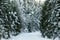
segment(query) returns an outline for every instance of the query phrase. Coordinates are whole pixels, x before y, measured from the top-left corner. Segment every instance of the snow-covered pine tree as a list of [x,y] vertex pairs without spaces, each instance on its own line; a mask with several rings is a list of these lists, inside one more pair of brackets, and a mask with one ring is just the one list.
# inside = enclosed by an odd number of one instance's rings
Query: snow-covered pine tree
[[[26,17],[28,21],[28,28],[27,26],[28,30],[32,31],[30,32],[35,31],[40,30],[38,29],[39,27],[39,20],[40,12],[41,8],[40,10],[41,6],[41,5],[36,3],[34,0],[26,0],[25,9],[26,9],[26,13],[24,14],[28,15]],[[37,10],[38,10],[38,11],[37,12]],[[30,27],[29,28],[29,26],[30,26]],[[30,30],[30,28],[31,28],[31,29]]]
[[55,40],[56,37],[59,37],[60,39],[60,0],[55,0],[52,2],[56,5],[54,5],[54,9],[52,11],[52,21],[53,19],[52,23],[54,24],[54,29],[55,27],[53,35]]
[[[1,0],[0,3],[0,25],[2,25],[1,30],[2,28],[2,34],[3,38],[7,38],[6,39],[10,38],[10,34],[17,35],[19,33],[20,33],[21,26],[20,21],[18,14],[18,13],[15,3],[14,5],[14,1],[9,2],[11,1],[9,0]],[[12,32],[13,32],[13,33],[12,34]]]
[[20,33],[21,32],[20,28],[21,30],[21,21],[19,20],[21,20],[19,15],[18,12],[17,6],[15,2],[16,1],[12,1],[11,3],[11,7],[12,11],[10,12],[11,16],[11,23],[12,21],[11,25],[12,31],[14,34],[12,35],[16,35]]
[[60,7],[60,2],[59,4],[60,0],[47,0],[45,3],[45,5],[43,7],[41,15],[42,14],[41,18],[42,16],[41,22],[40,26],[41,24],[40,29],[40,30],[42,34],[44,37],[47,36],[49,38],[55,37],[53,38],[54,40],[56,37],[60,37],[59,34],[60,36],[60,32],[58,31],[60,31],[60,27],[58,26],[60,26],[59,21],[60,23],[59,19],[60,21],[59,17],[60,13],[59,15],[60,11],[59,13],[60,9],[59,11]]
[[[2,27],[0,26],[2,30],[1,29],[2,32],[2,36],[5,34],[3,34],[5,32],[4,22],[5,23],[4,21],[5,19],[5,14],[7,14],[7,11],[6,11],[8,7],[8,3],[7,5],[8,0],[0,0],[0,25],[2,25]],[[9,33],[8,32],[8,34],[9,34]],[[4,32],[3,32],[3,31],[4,31]]]
[[[42,34],[43,37],[48,36],[50,38],[52,35],[50,29],[51,29],[50,25],[51,26],[50,22],[51,22],[50,18],[51,14],[49,11],[51,11],[51,3],[49,3],[49,0],[47,0],[45,3],[45,4],[42,9],[42,14],[41,12],[42,17],[41,15],[42,19],[39,21],[41,21],[40,26],[40,30]],[[50,33],[50,34],[49,35],[49,33]]]
[[[39,19],[40,14],[40,10],[41,6],[40,4],[36,3],[36,1],[32,0],[21,0],[23,1],[19,0],[16,0],[17,4],[18,4],[17,7],[19,11],[19,14],[21,18],[22,31],[23,32],[27,32],[25,30],[29,31],[28,30],[30,29],[27,29],[30,22],[30,26],[32,29],[30,30],[35,31],[39,30],[38,27],[39,29],[39,24],[40,20],[39,22],[40,17]],[[37,12],[37,10],[38,10],[38,11]]]

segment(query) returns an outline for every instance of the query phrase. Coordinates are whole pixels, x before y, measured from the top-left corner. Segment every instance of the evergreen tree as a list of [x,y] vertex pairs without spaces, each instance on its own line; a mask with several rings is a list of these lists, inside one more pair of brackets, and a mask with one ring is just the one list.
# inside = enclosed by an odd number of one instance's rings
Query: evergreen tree
[[31,27],[29,22],[28,27],[28,32],[32,32]]
[[[10,2],[10,0],[1,0],[0,3],[0,25],[1,25],[3,26],[0,28],[2,32],[3,30],[2,34],[3,38],[7,38],[6,39],[10,38],[10,33],[11,35],[13,31],[13,35],[15,35],[19,33],[20,33],[21,26],[19,17],[18,16],[18,12],[14,1]],[[14,32],[15,32],[15,33],[14,34]]]
[[[45,37],[46,33],[47,32],[48,32],[48,29],[47,28],[51,26],[50,23],[50,19],[49,19],[51,15],[51,13],[49,13],[50,8],[51,9],[50,5],[51,5],[49,2],[49,0],[47,0],[44,6],[43,7],[41,15],[42,14],[41,18],[42,17],[41,22],[40,26],[41,24],[40,29],[42,33],[43,37]],[[48,35],[50,34],[46,34]],[[49,3],[49,4],[48,5],[48,3]],[[49,8],[48,9],[48,7],[49,7]]]
[[[2,0],[0,1],[0,21],[1,21],[0,25],[3,25],[1,28],[2,30],[1,31],[4,30],[5,31],[5,29],[4,29],[5,27],[4,27],[4,24],[5,24],[4,20],[5,20],[5,14],[7,14],[7,11],[6,11],[8,7],[8,3],[7,2],[10,2],[8,0]],[[4,34],[3,34],[4,32],[2,33],[2,36],[5,37],[3,36]],[[3,28],[3,29],[2,28]]]
[[13,36],[14,35],[16,35],[21,32],[20,28],[21,30],[21,20],[19,16],[17,7],[15,1],[12,1],[11,6],[12,6],[11,10],[12,8],[11,15],[12,13],[11,17],[12,21],[11,19],[12,24],[11,22],[12,32],[14,32]]
[[60,6],[59,8],[60,2],[59,4],[60,0],[47,0],[45,3],[45,5],[43,7],[41,15],[42,14],[41,18],[42,16],[41,22],[40,26],[41,24],[40,29],[40,30],[44,38],[46,36],[49,38],[55,37],[52,39],[56,39],[54,38],[59,37],[60,33],[59,35],[60,32],[58,31],[60,30],[59,23],[59,17],[56,17],[60,15],[59,12],[60,14],[59,10]]

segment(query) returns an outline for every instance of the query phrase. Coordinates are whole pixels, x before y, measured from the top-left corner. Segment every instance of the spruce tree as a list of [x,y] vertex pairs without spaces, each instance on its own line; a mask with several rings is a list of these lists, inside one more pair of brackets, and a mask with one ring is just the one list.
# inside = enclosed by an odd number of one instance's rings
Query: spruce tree
[[[50,27],[51,25],[50,25],[50,19],[49,19],[51,15],[51,13],[49,13],[49,11],[51,9],[51,7],[49,7],[51,4],[49,3],[49,0],[46,1],[45,5],[43,6],[42,13],[41,14],[43,15],[41,17],[43,18],[40,20],[41,21],[41,24],[40,24],[40,29],[43,36],[43,37],[45,37],[47,31],[48,32],[48,29],[47,28]],[[49,4],[48,3],[49,3]],[[49,7],[49,8],[48,7]],[[48,34],[47,35],[48,35]],[[50,37],[49,38],[50,38]]]
[[[7,39],[10,38],[11,33],[13,35],[19,34],[17,33],[20,33],[21,26],[20,22],[21,24],[19,17],[18,16],[18,12],[14,1],[10,2],[10,0],[1,0],[0,3],[0,25],[2,25],[2,27],[0,27],[1,31],[4,31],[2,33],[2,37]],[[13,31],[13,34],[12,33]]]
[[40,20],[41,22],[40,26],[41,24],[40,29],[40,30],[44,38],[46,36],[49,38],[55,37],[53,38],[54,40],[56,37],[60,37],[59,35],[60,35],[59,29],[60,30],[59,24],[60,26],[59,21],[59,17],[60,13],[59,15],[60,11],[59,13],[60,6],[59,8],[60,2],[59,4],[60,0],[46,0],[45,4],[42,8],[42,14],[41,12],[42,16],[41,15],[42,19]]
[[[2,30],[0,31],[2,31],[4,31],[4,32],[3,32],[2,33],[2,36],[5,37],[3,36],[4,34],[3,33],[6,33],[5,32],[5,27],[4,28],[5,20],[4,22],[5,18],[5,14],[9,13],[7,12],[8,6],[8,2],[10,1],[6,0],[1,0],[0,3],[0,21],[1,21],[0,25],[3,25],[2,27],[0,26]],[[8,32],[8,34],[9,34],[9,33]]]

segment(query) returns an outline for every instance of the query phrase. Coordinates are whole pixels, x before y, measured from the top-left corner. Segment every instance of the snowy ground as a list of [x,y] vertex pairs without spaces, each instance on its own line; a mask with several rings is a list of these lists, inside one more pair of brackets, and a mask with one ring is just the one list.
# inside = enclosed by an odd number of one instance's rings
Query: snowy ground
[[[13,37],[9,39],[6,40],[53,40],[51,39],[45,38],[41,37],[41,36],[40,32],[33,32],[31,33],[22,33],[15,37]],[[3,38],[2,40],[4,40]]]

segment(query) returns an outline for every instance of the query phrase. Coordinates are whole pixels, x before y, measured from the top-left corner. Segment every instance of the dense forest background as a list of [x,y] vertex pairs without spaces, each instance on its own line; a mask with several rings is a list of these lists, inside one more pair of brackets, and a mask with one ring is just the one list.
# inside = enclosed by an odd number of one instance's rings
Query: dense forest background
[[41,5],[40,0],[38,4],[35,0],[0,0],[0,39],[3,38],[7,39],[11,37],[12,34],[12,36],[16,36],[20,33],[25,32],[31,32],[40,31],[43,37],[53,38],[53,40],[57,37],[59,37],[60,39],[60,0],[46,0],[43,5],[42,3]]

